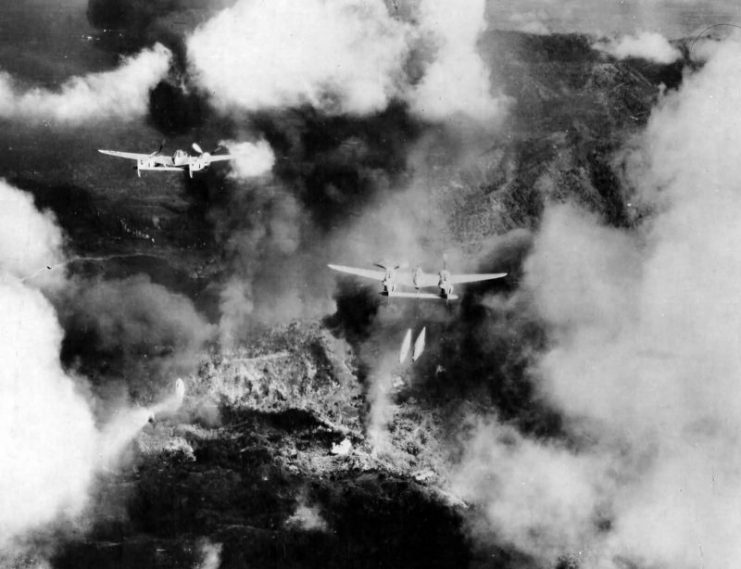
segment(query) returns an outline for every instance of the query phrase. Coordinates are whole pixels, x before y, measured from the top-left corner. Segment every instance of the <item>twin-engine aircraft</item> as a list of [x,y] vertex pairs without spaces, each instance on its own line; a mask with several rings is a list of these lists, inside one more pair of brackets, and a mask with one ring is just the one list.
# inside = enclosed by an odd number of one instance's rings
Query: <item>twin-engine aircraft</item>
[[192,148],[199,154],[193,157],[185,150],[177,150],[171,155],[162,154],[163,145],[156,151],[150,154],[133,153],[109,150],[98,150],[103,154],[126,159],[136,160],[137,175],[141,177],[141,171],[187,171],[192,179],[193,173],[206,169],[213,162],[233,159],[231,155],[214,155],[203,151],[197,143],[193,143]]
[[[412,271],[407,270],[404,265],[385,266],[381,264],[375,263],[373,264],[383,270],[374,270],[329,264],[329,269],[379,281],[382,285],[381,295],[389,297],[455,300],[460,297],[454,293],[454,285],[459,284],[485,281],[504,277],[508,273],[453,274],[447,270],[445,262],[443,269],[436,274],[425,273],[419,265]],[[415,288],[416,292],[397,290],[399,285]],[[438,293],[422,292],[422,288],[438,287]]]

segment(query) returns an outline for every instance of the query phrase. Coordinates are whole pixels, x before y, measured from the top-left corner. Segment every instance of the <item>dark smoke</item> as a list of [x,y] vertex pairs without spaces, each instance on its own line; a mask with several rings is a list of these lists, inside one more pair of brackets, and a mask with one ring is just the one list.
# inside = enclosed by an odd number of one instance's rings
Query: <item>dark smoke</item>
[[122,379],[128,384],[131,393],[151,397],[155,385],[172,382],[172,376],[192,372],[205,346],[214,336],[214,328],[198,313],[189,299],[152,282],[148,276],[138,275],[122,279],[76,280],[62,306],[61,317],[67,332],[62,349],[62,360],[94,378],[104,377]]
[[320,228],[327,232],[345,220],[361,214],[365,206],[371,202],[378,192],[400,187],[407,176],[407,156],[425,129],[424,124],[410,115],[403,103],[392,103],[385,111],[364,117],[327,115],[308,107],[273,113],[258,113],[252,119],[253,126],[264,135],[274,149],[278,158],[274,172],[290,186]]

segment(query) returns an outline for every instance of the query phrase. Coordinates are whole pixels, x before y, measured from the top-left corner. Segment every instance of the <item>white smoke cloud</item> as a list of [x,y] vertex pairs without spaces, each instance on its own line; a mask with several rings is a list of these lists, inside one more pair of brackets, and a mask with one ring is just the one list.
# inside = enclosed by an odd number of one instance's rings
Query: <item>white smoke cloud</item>
[[[653,115],[630,164],[630,172],[643,200],[652,203],[657,213],[635,233],[600,226],[597,220],[569,206],[556,206],[547,213],[527,266],[527,287],[551,334],[550,347],[536,368],[541,394],[564,415],[569,432],[579,444],[559,448],[515,434],[502,438],[502,427],[480,427],[453,481],[458,492],[483,505],[490,525],[505,538],[530,553],[554,562],[555,556],[589,552],[589,566],[732,567],[741,562],[741,547],[733,537],[741,530],[741,452],[737,449],[741,422],[741,355],[741,314],[737,283],[741,282],[741,252],[736,245],[741,237],[737,212],[741,210],[741,164],[736,157],[741,139],[741,72],[737,64],[741,55],[741,43],[724,42],[701,72],[687,78],[681,90],[664,98]],[[536,499],[515,484],[525,475]],[[539,515],[529,519],[522,511],[534,507]],[[510,512],[514,519],[507,527],[502,512]]]
[[229,154],[233,157],[231,161],[232,175],[237,178],[245,178],[259,176],[268,173],[272,168],[275,162],[275,156],[268,142],[263,139],[255,143],[231,141],[223,141],[219,143],[226,148]]
[[[188,40],[188,53],[194,75],[203,88],[212,93],[215,103],[223,109],[235,107],[251,110],[308,104],[329,113],[364,114],[383,110],[392,98],[407,98],[419,116],[438,121],[460,114],[479,120],[489,120],[501,116],[509,100],[492,96],[488,69],[476,51],[476,43],[486,24],[484,16],[485,0],[461,3],[426,0],[411,8],[415,17],[406,23],[391,16],[382,0],[311,0],[299,2],[292,0],[240,0],[236,5],[223,11],[195,32]],[[422,70],[421,80],[415,85],[410,84],[404,67],[414,50],[431,51],[423,57],[417,54]]]
[[604,474],[599,460],[594,457],[577,455],[556,444],[542,444],[525,438],[513,428],[500,425],[494,421],[477,425],[474,436],[467,446],[463,461],[466,467],[457,472],[452,482],[452,488],[455,494],[465,500],[483,501],[485,508],[484,514],[499,539],[521,550],[537,554],[546,562],[582,548],[586,536],[593,537],[595,533],[592,527],[593,520],[599,513],[599,488],[595,483],[595,475],[600,476]]
[[120,67],[111,71],[70,78],[56,90],[38,88],[22,89],[7,72],[0,72],[0,118],[19,119],[36,123],[50,121],[67,125],[75,125],[97,120],[132,118],[143,115],[147,111],[149,92],[169,71],[171,52],[159,43],[152,48],[145,50],[134,57],[124,60]]
[[213,93],[215,102],[222,107],[236,106],[250,110],[307,104],[327,111],[357,113],[366,113],[382,109],[396,92],[395,78],[406,50],[405,25],[390,18],[382,1],[340,0],[329,2],[322,0],[240,0],[234,6],[223,11],[195,32],[188,42],[188,54],[196,77],[204,87]]
[[84,504],[92,473],[90,466],[95,460],[95,428],[92,415],[84,399],[76,392],[74,383],[61,369],[59,354],[63,333],[56,319],[54,309],[41,293],[8,278],[0,283],[0,323],[2,334],[0,349],[3,365],[0,371],[0,441],[4,455],[0,467],[0,549],[25,530],[51,521],[60,514],[75,515]]
[[[142,409],[122,410],[118,419],[98,431],[92,412],[75,379],[63,370],[59,357],[63,335],[55,310],[39,288],[50,284],[42,278],[47,273],[35,274],[36,268],[61,259],[62,233],[51,214],[38,212],[33,206],[31,197],[0,180],[0,201],[3,205],[0,235],[0,401],[0,442],[4,456],[0,463],[0,552],[7,553],[25,533],[60,518],[70,518],[80,513],[86,505],[89,488],[96,470],[109,465],[114,458],[145,424],[152,411]],[[183,394],[176,394],[180,402]]]
[[608,53],[619,59],[634,58],[639,58],[661,64],[671,64],[682,57],[680,50],[674,46],[661,34],[653,32],[643,32],[636,35],[628,35],[615,39],[598,42],[593,46]]
[[415,86],[410,96],[412,107],[419,115],[432,120],[442,120],[456,114],[462,114],[478,120],[490,120],[500,117],[505,110],[509,100],[504,97],[497,98],[491,95],[492,88],[488,69],[477,51],[477,42],[480,34],[485,30],[486,24],[484,16],[485,0],[473,0],[462,2],[451,0],[426,0],[419,5],[420,29],[431,33],[437,45],[434,61],[427,67],[419,84]]
[[205,538],[200,544],[199,548],[201,555],[201,560],[196,569],[218,569],[221,565],[221,553],[223,548],[223,544],[217,543],[216,544]]
[[369,378],[367,398],[369,406],[366,428],[366,434],[369,442],[374,452],[386,452],[392,450],[389,430],[389,426],[393,418],[396,408],[392,398],[394,372],[398,371],[398,352],[389,351],[380,356],[380,360],[375,362]]
[[63,279],[63,273],[51,270],[63,260],[62,250],[63,237],[53,214],[48,211],[41,213],[36,210],[32,196],[16,189],[0,178],[0,265],[5,272],[19,279],[41,285],[53,285]]

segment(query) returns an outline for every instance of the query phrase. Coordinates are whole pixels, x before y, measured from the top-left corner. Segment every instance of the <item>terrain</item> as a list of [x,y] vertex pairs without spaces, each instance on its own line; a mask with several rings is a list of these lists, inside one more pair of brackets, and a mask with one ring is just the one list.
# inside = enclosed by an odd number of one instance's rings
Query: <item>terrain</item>
[[[54,146],[37,143],[47,130],[44,124],[5,129],[7,150],[0,158],[2,177],[33,195],[37,208],[51,210],[65,233],[68,278],[81,284],[74,294],[53,299],[65,331],[61,357],[65,368],[88,378],[93,393],[105,400],[114,390],[138,405],[148,405],[168,390],[177,375],[186,382],[186,401],[177,414],[150,422],[133,441],[120,468],[99,473],[80,527],[43,530],[29,538],[37,546],[11,563],[18,569],[46,560],[55,569],[94,567],[98,569],[296,567],[536,567],[540,563],[506,542],[475,540],[469,526],[476,507],[449,490],[449,469],[462,452],[471,412],[495,416],[546,441],[563,438],[562,416],[537,394],[529,375],[533,356],[547,345],[547,326],[516,294],[525,261],[547,204],[575,202],[614,228],[631,228],[649,212],[636,205],[621,168],[619,151],[644,127],[661,95],[682,85],[685,58],[667,66],[638,59],[618,60],[592,48],[593,38],[577,34],[541,35],[489,29],[479,40],[479,50],[492,72],[492,85],[514,101],[501,127],[476,133],[475,152],[460,150],[459,134],[416,121],[401,100],[369,117],[325,116],[308,107],[253,114],[244,120],[276,149],[275,180],[236,182],[221,166],[191,180],[177,175],[136,177],[129,165],[95,155],[97,147],[139,151],[166,135],[168,148],[187,148],[194,139],[208,149],[237,134],[244,125],[216,115],[205,103],[178,90],[175,81],[161,82],[151,93],[145,122],[102,130],[83,126],[55,136]],[[340,242],[361,214],[386,200],[408,205],[399,189],[414,180],[425,186],[425,207],[445,215],[434,220],[436,240],[430,241],[430,261],[448,244],[456,244],[456,260],[474,269],[508,271],[506,280],[467,287],[458,306],[384,304],[373,285],[327,274],[326,262],[339,262]],[[86,68],[110,65],[113,56],[155,38],[177,46],[178,36],[206,18],[193,6],[174,14],[118,15],[114,34],[99,3],[91,2],[87,14],[73,13],[97,47],[84,55]],[[220,286],[235,274],[251,283],[252,319],[230,343],[215,336],[225,303]],[[191,303],[202,317],[159,328],[158,314],[180,314],[180,299],[152,312],[121,300],[139,288],[163,290]],[[427,326],[428,349],[414,368],[392,362],[405,328]],[[125,306],[150,332],[131,332],[118,321],[109,332],[89,314],[113,305]],[[377,389],[389,405],[382,445],[370,434]],[[109,281],[121,287],[101,302],[87,287]],[[306,231],[295,248],[286,225]],[[302,307],[272,318],[292,302]],[[563,556],[558,566],[574,566],[575,560]]]

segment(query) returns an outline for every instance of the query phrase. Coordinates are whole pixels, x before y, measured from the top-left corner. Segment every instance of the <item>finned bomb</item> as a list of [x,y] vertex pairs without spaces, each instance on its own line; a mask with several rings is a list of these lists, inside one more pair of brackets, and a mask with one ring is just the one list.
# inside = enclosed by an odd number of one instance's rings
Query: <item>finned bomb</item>
[[426,327],[423,327],[414,344],[414,348],[412,356],[412,361],[416,362],[422,354],[425,348],[426,334]]
[[399,363],[402,364],[406,359],[409,353],[411,345],[412,334],[412,330],[408,329],[403,340],[399,356]]

